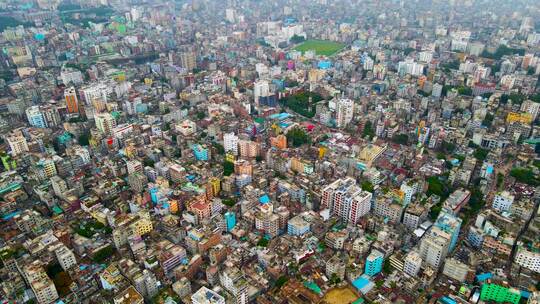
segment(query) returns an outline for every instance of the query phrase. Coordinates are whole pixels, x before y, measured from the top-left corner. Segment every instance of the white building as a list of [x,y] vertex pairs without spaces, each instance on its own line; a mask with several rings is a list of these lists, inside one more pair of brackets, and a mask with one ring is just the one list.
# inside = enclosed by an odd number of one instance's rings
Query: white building
[[256,82],[255,82],[253,91],[254,93],[254,101],[255,105],[259,106],[259,98],[262,97],[266,97],[270,95],[270,86],[268,81],[264,80],[260,80]]
[[97,83],[99,84],[94,84],[83,88],[79,91],[81,95],[85,101],[88,105],[92,104],[94,101],[99,100],[104,103],[106,103],[108,99],[108,95],[113,94],[113,86],[110,86],[104,83]]
[[82,73],[78,70],[70,68],[63,67],[61,71],[60,77],[61,77],[63,84],[67,86],[71,84],[75,85],[82,84],[84,80],[83,77]]
[[517,264],[521,266],[537,273],[540,273],[540,253],[536,252],[533,252],[520,248],[516,256],[515,261]]
[[355,225],[361,217],[365,215],[370,211],[372,194],[370,192],[364,191],[357,185],[355,180],[349,177],[344,179],[340,179],[325,187],[322,192],[321,207],[330,209],[332,214],[336,215],[341,218],[344,222]]
[[23,134],[22,134],[21,130],[15,130],[6,136],[6,140],[10,148],[11,152],[12,155],[15,156],[25,152],[29,151],[27,141]]
[[447,258],[443,270],[443,274],[455,280],[460,282],[464,282],[468,273],[470,270],[469,266],[453,258]]
[[416,276],[420,270],[422,263],[422,259],[420,255],[416,252],[415,251],[411,251],[406,256],[404,261],[403,272],[408,275],[412,277]]
[[68,249],[65,245],[63,245],[59,247],[59,248],[55,250],[56,257],[62,269],[67,270],[71,268],[73,266],[77,264],[77,262],[75,256],[72,251]]
[[55,300],[58,299],[58,294],[53,282],[47,275],[43,268],[38,260],[34,260],[31,264],[25,265],[23,268],[23,274],[31,288],[36,297],[38,304],[47,304],[54,303]]
[[414,60],[410,58],[408,58],[403,61],[399,62],[398,67],[398,71],[399,75],[403,76],[409,74],[413,76],[419,76],[423,74],[424,66],[424,65],[414,62]]
[[425,262],[427,264],[437,269],[439,268],[442,262],[446,257],[448,253],[449,247],[451,242],[451,238],[450,234],[442,230],[438,227],[435,226],[422,238],[420,246],[420,255]]
[[234,155],[238,155],[238,146],[239,138],[232,132],[230,133],[225,133],[223,137],[224,144],[224,148],[225,152],[230,152]]
[[338,128],[342,128],[347,126],[352,120],[354,116],[354,101],[350,99],[346,98],[340,98],[336,103],[336,125]]
[[115,120],[110,113],[99,113],[94,116],[96,127],[100,132],[107,135],[111,135],[114,127],[116,126],[116,122]]
[[494,198],[492,204],[492,208],[500,212],[504,211],[508,211],[512,205],[514,201],[514,197],[510,192],[506,191],[502,191],[502,192],[497,194]]
[[207,288],[208,287],[202,286],[198,291],[194,293],[191,297],[192,304],[225,304],[225,298],[212,290]]

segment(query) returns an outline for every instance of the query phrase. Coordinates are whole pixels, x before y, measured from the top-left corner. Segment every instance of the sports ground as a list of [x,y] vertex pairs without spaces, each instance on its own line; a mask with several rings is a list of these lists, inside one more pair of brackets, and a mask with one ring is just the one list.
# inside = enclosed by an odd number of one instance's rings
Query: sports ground
[[330,56],[334,54],[338,51],[344,48],[345,45],[337,42],[321,40],[307,40],[294,48],[294,49],[303,53],[310,50],[314,50],[317,55],[321,55]]

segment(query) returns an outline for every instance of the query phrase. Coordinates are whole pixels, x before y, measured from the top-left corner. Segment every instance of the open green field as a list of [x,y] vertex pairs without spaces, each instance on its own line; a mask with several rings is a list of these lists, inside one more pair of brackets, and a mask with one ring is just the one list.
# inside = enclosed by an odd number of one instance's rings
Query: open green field
[[346,45],[337,42],[321,40],[308,40],[295,47],[294,49],[303,53],[310,50],[314,50],[317,55],[321,55],[330,56],[342,49]]

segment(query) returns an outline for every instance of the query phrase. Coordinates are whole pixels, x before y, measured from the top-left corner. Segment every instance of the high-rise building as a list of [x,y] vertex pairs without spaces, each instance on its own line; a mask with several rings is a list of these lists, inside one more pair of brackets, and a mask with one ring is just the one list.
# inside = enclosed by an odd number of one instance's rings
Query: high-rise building
[[111,114],[104,112],[106,113],[101,113],[95,114],[95,120],[96,128],[102,133],[107,135],[111,135],[114,127],[116,126],[116,122],[115,120]]
[[416,277],[416,276],[420,270],[422,262],[422,259],[420,255],[415,251],[411,251],[406,256],[404,261],[403,272],[412,277]]
[[38,260],[34,260],[33,262],[23,267],[23,273],[26,280],[30,286],[39,304],[47,304],[52,303],[58,298],[58,294],[53,282],[47,275],[45,271]]
[[540,273],[540,253],[536,252],[534,252],[521,248],[520,248],[516,256],[515,261],[517,264],[523,267],[533,271],[537,273]]
[[72,68],[62,67],[61,71],[60,76],[64,85],[74,84],[75,85],[82,84],[84,79],[82,73],[78,70]]
[[234,297],[236,304],[246,304],[248,301],[248,297],[247,290],[248,286],[247,281],[242,271],[235,267],[230,267],[221,272],[219,277],[220,279],[220,283],[226,291],[227,290]]
[[88,105],[93,105],[95,101],[99,101],[103,103],[106,103],[108,99],[108,95],[112,94],[113,90],[113,86],[110,86],[104,83],[98,83],[91,85],[87,86],[80,89],[80,96],[84,98],[85,103]]
[[238,155],[238,146],[239,138],[232,132],[230,133],[225,133],[223,136],[224,148],[225,152],[229,152],[233,154],[234,155]]
[[457,244],[458,239],[462,221],[462,219],[453,214],[449,213],[445,208],[440,213],[434,225],[435,226],[446,232],[450,235],[450,242],[449,246],[448,251],[449,252],[453,250]]
[[44,120],[47,127],[51,127],[58,126],[61,122],[61,120],[60,115],[56,106],[52,104],[46,104],[48,105],[43,105],[39,107],[39,110],[42,114]]
[[289,235],[300,236],[310,231],[310,223],[305,220],[304,219],[301,215],[298,215],[288,220],[287,227],[287,232]]
[[371,276],[374,276],[380,272],[381,272],[384,260],[384,254],[379,251],[374,249],[369,255],[366,259],[364,270],[364,274]]
[[68,114],[69,113],[79,113],[79,102],[78,100],[76,91],[74,87],[70,87],[66,89],[65,88],[64,95]]
[[492,301],[499,303],[509,303],[516,304],[520,302],[521,296],[521,292],[514,288],[493,283],[483,283],[480,295],[480,299],[485,302]]
[[372,194],[370,192],[364,191],[357,185],[355,180],[349,177],[334,181],[333,183],[325,187],[322,192],[321,207],[324,208],[329,208],[332,214],[337,216],[347,223],[355,225],[361,217],[365,215],[370,211]]
[[245,140],[241,140],[238,142],[239,152],[240,156],[243,157],[250,158],[254,158],[258,156],[260,152],[261,148],[259,147],[261,147],[260,143],[258,143],[253,141]]
[[437,269],[438,269],[442,262],[446,257],[449,251],[449,247],[451,239],[451,235],[438,227],[434,226],[423,237],[421,241],[420,248],[420,255],[425,262],[429,265]]
[[267,97],[270,95],[270,86],[268,81],[266,80],[258,80],[254,85],[253,91],[254,97],[254,102],[256,106],[259,106],[261,102],[260,103],[260,99]]
[[6,140],[10,148],[12,156],[15,156],[28,151],[29,150],[28,146],[27,141],[22,132],[20,129],[18,129],[11,132],[6,136]]
[[39,128],[47,128],[48,126],[43,114],[40,110],[39,106],[32,106],[28,108],[27,108],[25,112],[29,123],[31,126]]
[[180,54],[180,63],[181,67],[187,69],[189,72],[197,67],[196,62],[196,56],[195,52],[191,51],[185,51],[181,53]]
[[452,258],[447,258],[443,270],[443,274],[455,280],[460,282],[464,282],[468,273],[470,270],[469,266],[467,264],[463,263],[456,259]]
[[75,256],[72,251],[68,249],[65,245],[61,245],[55,252],[56,256],[59,263],[62,268],[62,269],[67,270],[71,268],[73,266],[77,264],[77,262]]
[[341,98],[337,100],[336,105],[336,125],[338,128],[342,128],[347,126],[352,120],[354,115],[354,101],[350,99],[346,98]]

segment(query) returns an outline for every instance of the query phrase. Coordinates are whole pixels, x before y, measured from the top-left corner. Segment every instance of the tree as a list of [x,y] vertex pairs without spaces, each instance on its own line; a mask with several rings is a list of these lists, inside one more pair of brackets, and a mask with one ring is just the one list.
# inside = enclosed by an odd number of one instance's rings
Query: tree
[[361,186],[362,190],[370,192],[372,192],[374,191],[374,187],[372,183],[370,181],[366,180],[361,182]]
[[261,162],[263,159],[263,157],[259,155],[258,154],[255,158],[256,162]]
[[155,161],[148,157],[145,157],[143,160],[143,165],[146,167],[153,167],[155,163]]
[[89,145],[90,133],[88,132],[84,132],[86,133],[83,133],[79,136],[78,141],[81,146],[87,146]]
[[536,186],[540,185],[540,181],[538,177],[536,176],[532,170],[525,168],[515,168],[510,171],[510,176],[514,177],[518,182],[527,184],[532,186]]
[[364,125],[362,136],[363,137],[369,137],[370,139],[374,137],[375,133],[373,129],[371,121],[367,121]]
[[230,176],[234,171],[234,163],[226,160],[223,163],[223,171],[224,169],[223,175],[226,176]]
[[112,256],[114,252],[114,248],[110,245],[107,245],[107,246],[103,248],[96,252],[92,258],[93,261],[97,263],[100,263],[104,261],[108,258]]
[[269,241],[264,237],[263,237],[257,242],[257,246],[260,247],[267,247],[269,243]]
[[215,142],[211,145],[213,145],[219,155],[224,155],[225,153],[224,147],[220,144]]
[[294,147],[298,147],[302,145],[310,142],[310,139],[306,132],[301,128],[299,127],[295,127],[293,128],[287,132],[286,136],[287,138],[287,142],[292,144]]
[[489,152],[489,150],[478,147],[475,151],[473,155],[475,158],[481,161],[484,161],[486,159]]
[[284,286],[289,279],[287,276],[281,276],[276,280],[275,284],[276,288],[280,289],[283,285]]
[[450,154],[454,152],[456,148],[456,145],[450,142],[443,140],[441,144],[441,152],[448,154]]
[[201,120],[205,118],[206,117],[206,113],[202,111],[201,111],[197,113],[196,116],[199,120]]
[[383,268],[382,266],[383,273],[388,275],[389,273],[390,275],[391,269],[391,265],[389,259],[385,259],[383,263]]
[[342,281],[341,280],[337,275],[336,273],[332,273],[329,281],[331,282],[329,283],[336,285],[334,284],[338,284]]
[[294,43],[297,44],[295,43],[300,43],[304,41],[305,41],[305,37],[303,36],[299,36],[295,34],[296,35],[292,35],[294,36],[290,38],[290,42]]
[[396,134],[392,137],[392,141],[395,143],[402,145],[407,145],[408,141],[408,135],[406,134]]
[[236,203],[236,200],[234,199],[224,199],[223,198],[222,203],[225,205],[229,207],[233,207]]
[[482,120],[482,125],[488,127],[488,128],[492,126],[492,123],[494,119],[494,115],[490,113],[487,113],[483,121]]

